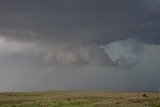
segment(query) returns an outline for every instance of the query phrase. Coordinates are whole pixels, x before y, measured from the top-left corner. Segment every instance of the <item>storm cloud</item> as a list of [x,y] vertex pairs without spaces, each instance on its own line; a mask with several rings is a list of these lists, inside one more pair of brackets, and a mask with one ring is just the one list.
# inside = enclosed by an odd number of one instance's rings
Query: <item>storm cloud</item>
[[[118,1],[112,0],[99,0],[101,1],[93,0],[89,0],[75,1],[71,0],[67,1],[63,0],[49,0],[45,1],[43,0],[25,1],[21,0],[14,1],[2,0],[0,5],[1,17],[0,23],[1,21],[0,29],[1,27],[1,32],[6,33],[6,37],[10,39],[20,40],[27,41],[33,40],[33,38],[38,39],[38,38],[44,41],[51,42],[71,42],[73,41],[87,43],[93,43],[106,44],[113,41],[123,39],[131,38],[131,37],[140,39],[145,42],[155,44],[159,44],[159,29],[158,31],[159,25],[159,6],[155,6],[153,5],[158,5],[157,0],[145,0],[137,1],[139,0],[132,1],[122,0]],[[156,11],[152,8],[154,6],[156,9]]]
[[[159,13],[160,9],[159,0],[136,0],[132,1],[126,0],[54,0],[16,0],[12,1],[8,0],[0,0],[0,66],[2,66],[2,75],[10,75],[9,71],[12,71],[12,67],[19,72],[28,72],[35,75],[38,70],[41,74],[35,76],[38,80],[41,76],[50,74],[55,75],[59,75],[64,71],[77,71],[78,74],[83,68],[89,72],[97,67],[100,72],[103,69],[105,71],[124,71],[128,73],[128,71],[136,71],[137,68],[141,72],[140,67],[144,64],[142,60],[146,51],[150,49],[150,45],[155,48],[154,52],[159,51],[160,39],[160,15]],[[40,81],[45,83],[48,80],[44,78]],[[155,72],[156,72],[160,69],[157,65]],[[73,76],[78,75],[74,72]],[[110,74],[114,76],[118,74]],[[34,82],[36,83],[40,85],[39,82]],[[41,72],[45,70],[46,73]],[[158,88],[160,86],[154,85]],[[37,70],[40,66],[41,69]],[[154,55],[149,57],[155,57]],[[100,87],[104,89],[106,87]],[[39,88],[43,90],[45,88]],[[46,89],[51,89],[51,87]],[[78,86],[73,87],[77,88]]]

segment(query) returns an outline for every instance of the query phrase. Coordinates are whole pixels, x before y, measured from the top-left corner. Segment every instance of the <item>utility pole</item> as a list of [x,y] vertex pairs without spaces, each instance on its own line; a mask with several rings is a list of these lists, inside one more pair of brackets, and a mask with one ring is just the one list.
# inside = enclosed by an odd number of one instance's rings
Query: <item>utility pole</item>
[[81,78],[81,88],[82,100],[84,100],[84,71],[82,71]]

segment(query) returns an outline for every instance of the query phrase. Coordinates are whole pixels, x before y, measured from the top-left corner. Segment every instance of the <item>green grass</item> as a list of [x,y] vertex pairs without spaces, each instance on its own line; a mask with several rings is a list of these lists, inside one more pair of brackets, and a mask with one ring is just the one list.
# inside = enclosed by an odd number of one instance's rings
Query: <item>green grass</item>
[[145,93],[145,96],[144,93],[132,92],[124,93],[126,92],[85,92],[85,95],[83,99],[82,99],[81,95],[82,96],[81,92],[40,92],[34,93],[28,92],[24,93],[0,93],[0,107],[160,107],[160,94],[156,93]]

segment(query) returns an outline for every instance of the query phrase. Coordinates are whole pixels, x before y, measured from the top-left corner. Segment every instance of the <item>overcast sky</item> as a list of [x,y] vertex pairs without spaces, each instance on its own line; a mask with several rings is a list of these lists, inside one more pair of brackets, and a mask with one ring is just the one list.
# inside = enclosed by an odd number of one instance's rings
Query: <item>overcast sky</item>
[[160,13],[160,0],[0,0],[0,91],[33,91],[37,90],[41,91],[50,90],[80,90],[81,75],[84,74],[84,86],[86,90],[103,90],[148,91],[157,91],[160,87]]

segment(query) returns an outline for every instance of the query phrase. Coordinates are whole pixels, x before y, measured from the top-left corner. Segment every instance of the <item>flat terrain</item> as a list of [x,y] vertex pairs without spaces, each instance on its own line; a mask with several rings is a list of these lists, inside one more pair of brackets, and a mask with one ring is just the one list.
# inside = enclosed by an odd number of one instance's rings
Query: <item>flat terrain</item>
[[0,107],[160,107],[160,95],[159,93],[155,93],[135,92],[85,92],[84,94],[84,98],[82,98],[82,93],[80,92],[31,92],[33,93],[29,92],[17,93],[13,92],[15,93],[0,93]]

